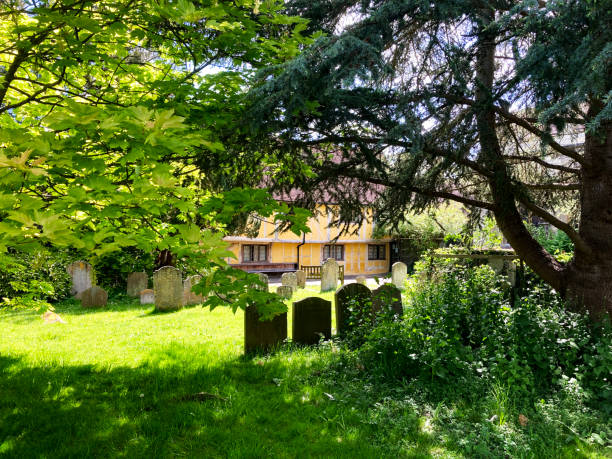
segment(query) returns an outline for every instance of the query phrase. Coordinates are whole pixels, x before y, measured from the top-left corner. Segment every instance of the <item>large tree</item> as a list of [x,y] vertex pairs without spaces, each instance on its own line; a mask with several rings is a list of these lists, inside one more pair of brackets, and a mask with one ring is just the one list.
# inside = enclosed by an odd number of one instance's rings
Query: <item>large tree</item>
[[[379,218],[391,221],[402,218],[406,211],[448,199],[490,211],[513,248],[536,273],[567,298],[572,306],[600,320],[612,310],[612,8],[610,0],[508,1],[486,0],[448,1],[397,0],[375,1],[323,0],[292,0],[289,9],[311,19],[311,27],[326,31],[311,47],[288,64],[270,68],[253,93],[252,117],[267,147],[309,163],[318,177],[305,173],[299,181],[305,190],[316,190],[322,183],[343,207],[346,219],[353,218],[362,192],[347,193],[347,186],[379,190]],[[558,261],[531,236],[523,220],[527,211],[565,232],[575,244],[575,256],[567,265]],[[578,202],[577,218],[569,222],[557,217],[561,203]],[[295,183],[284,182],[278,187],[291,188]]]
[[224,142],[241,133],[231,128],[242,109],[244,92],[258,67],[278,63],[296,54],[303,40],[297,27],[302,21],[279,13],[279,3],[244,0],[232,1],[60,0],[11,0],[0,3],[0,263],[10,263],[10,250],[36,250],[49,245],[74,248],[95,256],[133,246],[148,251],[165,251],[188,259],[196,269],[211,274],[200,290],[205,293],[215,290],[209,301],[212,307],[231,297],[239,307],[257,299],[267,314],[284,307],[281,301],[270,301],[246,286],[254,279],[227,269],[225,259],[229,254],[220,238],[235,222],[235,215],[253,212],[298,221],[286,206],[277,203],[264,191],[247,188],[259,182],[259,171],[271,161],[266,155],[252,156],[236,148],[226,148]]

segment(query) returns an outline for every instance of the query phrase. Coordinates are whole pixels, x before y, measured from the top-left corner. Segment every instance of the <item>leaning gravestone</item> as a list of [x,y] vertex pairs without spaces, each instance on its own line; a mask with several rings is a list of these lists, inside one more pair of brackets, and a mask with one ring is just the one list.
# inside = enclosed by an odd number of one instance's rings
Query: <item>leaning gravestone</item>
[[268,321],[263,321],[259,320],[259,315],[255,306],[248,306],[245,311],[244,319],[245,341],[245,353],[257,351],[269,351],[281,344],[287,337],[287,312],[283,313]]
[[277,295],[281,296],[284,299],[289,299],[292,297],[293,293],[293,288],[289,286],[282,285],[282,286],[277,287]]
[[170,266],[165,266],[154,272],[153,277],[155,300],[155,306],[156,310],[172,310],[181,309],[183,302],[183,285],[181,272],[177,268]]
[[336,260],[329,257],[323,264],[321,268],[321,292],[332,290],[336,290],[338,284],[339,270],[339,266]]
[[297,277],[295,273],[291,272],[287,273],[283,273],[281,277],[281,285],[291,287],[293,291],[297,290]]
[[389,311],[396,315],[401,317],[403,314],[403,310],[401,292],[394,284],[386,284],[379,287],[372,292],[373,299],[372,300],[372,306],[373,314],[385,313]]
[[293,342],[301,344],[309,345],[318,343],[321,335],[326,339],[331,339],[331,302],[318,297],[310,297],[293,303],[292,319],[293,331]]
[[297,283],[297,287],[300,288],[305,288],[306,284],[306,272],[302,270],[298,270],[295,272]]
[[77,299],[81,299],[82,292],[92,287],[93,285],[93,269],[91,265],[84,261],[77,261],[68,265],[66,269],[72,279],[72,284],[70,293]]
[[148,287],[148,275],[144,272],[136,272],[134,273],[130,273],[127,278],[127,295],[133,297],[138,297],[140,294],[140,292]]
[[404,288],[404,282],[407,276],[407,265],[402,262],[397,262],[392,265],[392,282],[397,288],[402,289]]
[[103,307],[107,305],[108,296],[106,291],[96,285],[86,290],[81,293],[81,303],[83,307],[88,308],[94,308]]
[[155,297],[154,290],[150,289],[145,289],[140,292],[140,304],[154,304],[155,302]]
[[186,305],[200,304],[204,302],[204,299],[202,295],[194,293],[191,288],[201,280],[201,275],[195,275],[187,277],[183,283],[183,304]]
[[360,321],[362,319],[371,317],[372,311],[372,293],[369,288],[361,284],[355,283],[351,283],[343,286],[335,292],[335,309],[337,334],[341,335],[352,328],[356,327]]

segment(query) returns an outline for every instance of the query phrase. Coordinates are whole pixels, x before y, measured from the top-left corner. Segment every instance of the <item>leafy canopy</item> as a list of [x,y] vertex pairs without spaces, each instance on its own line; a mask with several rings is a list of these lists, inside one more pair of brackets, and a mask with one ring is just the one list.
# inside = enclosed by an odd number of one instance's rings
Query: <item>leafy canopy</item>
[[[261,153],[255,162],[237,147],[226,148],[234,120],[242,113],[244,91],[260,66],[280,63],[297,53],[300,45],[308,40],[300,35],[305,21],[279,13],[279,3],[242,0],[228,2],[115,0],[102,2],[83,0],[43,1],[15,1],[2,2],[0,21],[0,254],[8,250],[35,251],[46,245],[77,248],[86,254],[99,256],[129,246],[148,251],[170,250],[176,257],[187,258],[196,270],[209,275],[202,292],[214,292],[211,307],[233,298],[235,307],[243,307],[252,300],[245,285],[255,279],[228,269],[226,259],[231,255],[221,237],[232,229],[237,215],[252,213],[289,220],[295,232],[307,231],[305,214],[275,202],[266,191],[248,188],[259,183],[262,171],[275,161],[272,156]],[[277,298],[261,299],[264,316],[285,307]]]

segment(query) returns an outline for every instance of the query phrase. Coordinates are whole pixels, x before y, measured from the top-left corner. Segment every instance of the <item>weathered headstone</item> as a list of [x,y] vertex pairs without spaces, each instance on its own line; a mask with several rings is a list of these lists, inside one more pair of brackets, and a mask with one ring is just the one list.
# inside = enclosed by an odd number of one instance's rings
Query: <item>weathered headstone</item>
[[264,291],[268,292],[269,290],[269,278],[266,274],[262,273],[259,273],[259,279],[263,286],[259,286],[255,285],[255,288]]
[[401,292],[394,284],[386,284],[379,287],[372,292],[372,308],[375,315],[381,312],[385,313],[389,311],[401,317],[403,314],[403,310]]
[[154,304],[155,302],[155,297],[154,290],[152,289],[145,289],[140,292],[140,304]]
[[292,297],[293,293],[293,287],[283,285],[278,287],[276,293],[284,299],[288,299]]
[[397,262],[392,265],[392,283],[400,289],[404,289],[404,282],[407,276],[407,265],[402,262]]
[[323,264],[321,268],[321,292],[332,290],[336,290],[338,284],[339,270],[339,266],[336,260],[329,257]]
[[515,262],[509,259],[508,264],[507,273],[508,281],[513,288],[516,284],[516,278],[517,268]]
[[361,284],[355,283],[351,283],[343,286],[335,292],[335,309],[337,334],[341,335],[352,328],[356,326],[361,319],[368,318],[372,316],[372,293],[369,288]]
[[106,291],[101,288],[97,286],[93,286],[86,290],[81,293],[81,303],[83,307],[88,308],[92,308],[103,307],[107,305],[108,295]]
[[201,277],[200,275],[194,275],[186,278],[183,284],[183,304],[187,305],[199,304],[205,301],[202,295],[194,293],[191,288],[200,281]]
[[138,297],[141,291],[148,288],[148,277],[147,273],[143,272],[136,272],[134,273],[130,273],[127,278],[127,295],[133,297]]
[[245,353],[257,351],[268,351],[272,350],[283,342],[287,337],[287,312],[283,313],[268,321],[263,321],[259,320],[259,315],[255,306],[248,306],[245,311],[244,318],[245,342]]
[[292,320],[292,338],[295,343],[310,345],[318,343],[321,335],[326,339],[331,339],[331,302],[318,297],[310,297],[293,303]]
[[155,300],[155,306],[156,310],[170,310],[181,309],[183,302],[183,285],[181,272],[177,268],[170,266],[165,266],[154,272],[153,277]]
[[367,284],[367,278],[364,276],[357,276],[355,280],[356,280],[356,282],[360,284],[365,285]]
[[296,274],[292,272],[287,272],[289,273],[283,273],[281,277],[281,285],[291,287],[294,291],[297,290],[297,278]]
[[487,264],[494,270],[496,274],[501,274],[504,268],[504,261],[502,258],[498,257],[491,257],[487,260]]
[[68,265],[66,269],[72,279],[71,293],[75,298],[80,299],[83,292],[93,286],[93,269],[91,265],[84,261],[76,261]]
[[306,284],[306,272],[302,270],[298,270],[295,272],[297,283],[297,287],[300,288],[305,288]]

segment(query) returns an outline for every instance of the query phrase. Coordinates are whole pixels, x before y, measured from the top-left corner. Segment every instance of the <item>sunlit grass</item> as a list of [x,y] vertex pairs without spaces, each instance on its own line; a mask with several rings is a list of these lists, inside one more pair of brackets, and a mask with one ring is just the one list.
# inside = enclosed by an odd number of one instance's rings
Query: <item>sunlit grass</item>
[[[273,355],[243,356],[243,313],[220,307],[212,311],[196,306],[169,313],[155,314],[152,307],[129,302],[112,303],[103,310],[83,310],[78,302],[68,302],[55,307],[66,324],[45,324],[39,313],[0,311],[0,457],[255,457],[343,457],[360,458],[397,457],[469,457],[462,446],[448,440],[444,429],[465,418],[461,410],[449,411],[450,421],[435,414],[432,407],[416,405],[406,387],[379,388],[361,377],[351,362],[342,363],[335,347],[328,343],[314,348],[298,348],[286,345]],[[297,292],[292,301],[320,293],[314,285]],[[570,445],[565,456],[573,457],[575,446]],[[578,457],[603,457],[581,451]],[[289,334],[291,338],[291,308],[288,313]],[[331,301],[334,293],[320,295]],[[328,372],[331,362],[338,373]]]

